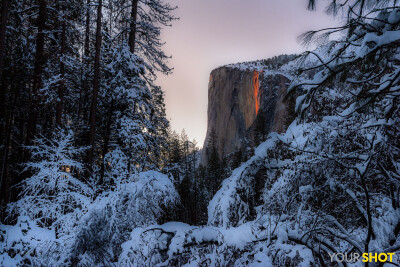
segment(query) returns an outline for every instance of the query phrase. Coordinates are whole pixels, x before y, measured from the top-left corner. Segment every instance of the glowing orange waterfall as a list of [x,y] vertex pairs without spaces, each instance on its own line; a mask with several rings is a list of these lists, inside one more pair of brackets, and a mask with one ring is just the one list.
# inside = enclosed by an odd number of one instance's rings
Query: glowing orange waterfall
[[259,94],[260,96],[259,80],[259,76],[260,72],[256,71],[254,71],[253,74],[253,86],[254,90],[255,104],[255,108],[256,114],[257,116],[260,106],[260,99]]

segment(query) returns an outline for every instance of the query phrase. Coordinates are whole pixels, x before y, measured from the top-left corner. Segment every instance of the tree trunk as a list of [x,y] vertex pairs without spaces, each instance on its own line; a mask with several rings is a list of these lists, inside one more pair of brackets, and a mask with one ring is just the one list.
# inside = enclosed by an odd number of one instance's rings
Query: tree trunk
[[[7,117],[6,112],[6,103],[7,105],[6,98],[6,86],[3,81],[0,86],[0,147],[4,146],[4,157],[2,160],[2,168],[0,182],[1,191],[3,196],[3,186],[2,188],[4,172],[5,164],[7,164],[8,147],[6,146],[7,140],[7,131],[10,131],[7,127],[6,118]],[[2,80],[3,66],[4,62],[5,50],[6,30],[8,15],[8,0],[2,0],[1,13],[0,38],[0,81]]]
[[[7,0],[2,0],[1,15],[0,36],[0,80],[2,77],[3,70],[5,51],[6,29],[9,10],[8,5],[9,7],[9,1]],[[0,97],[1,100],[0,105],[0,120],[5,118],[4,114],[5,100],[5,87],[2,85],[0,89],[1,90]]]
[[47,4],[46,0],[38,0],[39,4],[39,12],[37,20],[37,24],[38,30],[36,41],[36,48],[35,61],[33,83],[32,91],[30,97],[30,111],[28,121],[26,140],[26,145],[31,145],[34,137],[36,133],[37,120],[38,116],[38,92],[42,84],[42,77],[43,67],[45,62],[44,51],[44,47],[45,35],[44,31],[47,17]]
[[87,0],[87,4],[85,28],[85,34],[84,51],[84,55],[85,57],[89,57],[90,41],[90,0]]
[[104,139],[104,143],[102,155],[102,161],[100,175],[100,179],[97,183],[102,184],[104,180],[105,164],[104,160],[106,153],[107,155],[109,143],[111,132],[112,117],[114,109],[114,100],[111,100],[111,103],[109,111],[109,116],[107,122],[106,131]]
[[89,124],[90,128],[88,144],[90,147],[88,153],[87,162],[90,169],[93,162],[94,153],[95,145],[96,123],[97,100],[98,96],[99,85],[100,75],[100,69],[101,47],[101,37],[102,39],[101,33],[102,11],[102,0],[99,0],[97,10],[96,35],[95,54],[94,75],[92,95]]
[[[12,130],[14,125],[14,120],[17,103],[16,102],[18,93],[14,93],[11,105],[11,110],[7,116],[6,123],[6,128],[5,126],[6,131],[4,139],[4,154],[2,160],[2,164],[0,175],[0,192],[1,194],[0,199],[2,204],[10,202],[10,196],[12,196],[12,192],[16,192],[15,188],[11,188],[19,181],[12,181],[11,177],[8,174],[8,163],[10,148],[12,146],[11,139]],[[18,91],[20,90],[15,90]]]
[[[76,117],[80,118],[80,117],[83,112],[83,117],[86,121],[87,117],[86,118],[87,111],[86,107],[85,103],[89,102],[88,101],[88,79],[87,75],[89,67],[89,62],[90,36],[90,0],[87,0],[86,5],[86,13],[85,30],[84,49],[83,58],[83,62],[81,72],[81,87],[78,106],[78,116]],[[84,73],[84,70],[86,70],[86,73]],[[81,105],[85,105],[83,108]]]
[[65,54],[66,33],[66,30],[65,15],[63,14],[61,42],[60,57],[60,67],[61,79],[58,90],[58,97],[56,113],[56,123],[58,126],[62,126],[62,116],[64,103],[65,77],[65,65],[63,61],[63,58]]
[[137,23],[137,16],[138,4],[138,0],[132,0],[131,19],[130,29],[129,40],[129,44],[130,52],[133,53],[134,53],[135,49],[135,40],[137,28],[136,21]]
[[9,1],[7,0],[2,0],[1,15],[0,37],[0,78],[3,70],[3,64],[5,54],[5,50],[6,30],[7,24],[9,9]]

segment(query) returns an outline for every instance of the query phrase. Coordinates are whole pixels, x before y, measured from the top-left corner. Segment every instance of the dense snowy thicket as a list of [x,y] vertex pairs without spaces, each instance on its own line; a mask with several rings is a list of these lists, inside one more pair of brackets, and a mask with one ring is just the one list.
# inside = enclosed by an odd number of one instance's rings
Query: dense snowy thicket
[[[130,240],[122,246],[129,249],[124,256],[124,262],[165,266],[187,264],[191,266],[205,265],[210,266],[281,266],[285,264],[291,264],[295,266],[307,266],[330,262],[329,254],[356,251],[360,253],[365,251],[378,252],[394,252],[399,250],[399,235],[398,230],[400,219],[398,194],[393,196],[390,191],[393,186],[393,181],[381,172],[379,164],[384,164],[381,158],[386,157],[392,142],[384,138],[377,129],[386,124],[380,123],[359,125],[339,117],[323,116],[321,122],[299,123],[294,122],[284,135],[271,134],[266,142],[260,145],[251,159],[235,170],[232,176],[224,181],[222,186],[208,206],[208,226],[196,227],[178,223],[171,223],[139,229],[132,233]],[[353,158],[354,147],[350,146],[357,135],[360,151],[366,151]],[[397,121],[392,130],[398,133],[400,123]],[[394,262],[399,262],[399,258],[395,255]],[[398,158],[396,164],[398,176]]]
[[[72,132],[58,136],[57,142],[49,141],[49,145],[41,143],[34,155],[40,155],[40,163],[27,165],[36,171],[32,177],[25,180],[21,185],[24,189],[19,201],[10,205],[10,214],[19,214],[18,220],[15,226],[0,225],[2,243],[0,261],[1,266],[34,265],[88,265],[92,266],[97,264],[109,265],[116,261],[122,251],[121,244],[129,239],[129,233],[136,228],[156,224],[163,220],[166,211],[174,209],[179,202],[179,196],[175,190],[174,184],[168,176],[155,171],[149,171],[132,174],[127,173],[127,161],[122,152],[114,151],[113,160],[109,162],[112,172],[107,172],[107,179],[112,180],[112,186],[100,191],[99,185],[92,183],[85,184],[74,178],[73,174],[80,166],[68,157],[76,151],[70,145]],[[94,193],[101,191],[100,195]]]

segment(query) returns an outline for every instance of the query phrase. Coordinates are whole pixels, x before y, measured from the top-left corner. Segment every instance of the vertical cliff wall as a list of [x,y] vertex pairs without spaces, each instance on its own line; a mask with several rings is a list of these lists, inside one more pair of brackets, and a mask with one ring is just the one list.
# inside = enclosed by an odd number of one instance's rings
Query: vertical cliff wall
[[248,139],[252,139],[252,130],[255,126],[255,122],[258,117],[263,119],[267,132],[275,131],[280,132],[286,130],[289,118],[289,111],[288,104],[283,101],[288,86],[290,81],[285,74],[277,70],[270,64],[263,65],[259,63],[248,63],[246,64],[230,65],[218,68],[211,72],[208,89],[208,127],[202,157],[202,164],[207,163],[207,144],[209,144],[211,133],[214,130],[217,141],[218,149],[220,155],[227,155],[234,152],[242,146],[244,138]]

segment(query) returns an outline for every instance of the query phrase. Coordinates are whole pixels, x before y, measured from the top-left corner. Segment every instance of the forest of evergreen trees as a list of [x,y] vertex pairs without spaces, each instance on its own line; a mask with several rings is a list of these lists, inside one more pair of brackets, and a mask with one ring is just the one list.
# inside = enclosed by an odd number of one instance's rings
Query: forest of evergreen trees
[[180,135],[170,129],[165,109],[164,92],[156,83],[157,76],[172,74],[172,68],[168,63],[169,56],[163,50],[162,29],[171,26],[177,18],[173,14],[176,7],[162,0],[100,0],[22,1],[6,0],[1,3],[0,52],[0,151],[1,219],[4,224],[16,224],[24,214],[36,220],[40,226],[54,229],[57,237],[65,234],[63,217],[80,209],[80,214],[98,199],[112,192],[119,195],[121,184],[137,181],[137,174],[152,170],[168,175],[177,191],[176,206],[159,212],[154,217],[155,221],[178,220],[195,224],[205,223],[207,219],[206,210],[209,201],[218,188],[219,183],[208,184],[207,178],[213,176],[218,177],[218,183],[222,181],[219,155],[213,154],[216,165],[206,168],[199,165],[199,150],[196,141],[190,141],[184,131]]
[[[296,112],[294,120],[283,133],[267,133],[262,114],[256,122],[252,134],[254,140],[242,140],[243,146],[231,155],[221,156],[216,134],[213,130],[202,152],[183,130],[180,134],[171,130],[166,115],[163,90],[156,83],[157,76],[170,74],[173,69],[168,63],[169,56],[163,51],[162,30],[178,19],[174,14],[176,7],[163,0],[2,0],[0,34],[0,181],[1,188],[0,266],[242,266],[348,266],[344,261],[332,263],[332,254],[392,253],[393,260],[375,262],[377,266],[400,263],[400,61],[400,6],[397,0],[329,0],[327,6],[328,14],[345,18],[340,26],[307,32],[299,38],[306,44],[316,42],[318,47],[276,68],[292,80],[286,97]],[[200,153],[207,153],[207,163],[200,165]],[[315,9],[316,0],[308,0],[309,9]],[[352,262],[357,266],[365,266],[360,262]]]
[[167,63],[168,57],[163,51],[160,37],[161,29],[177,19],[171,13],[175,8],[162,1],[89,1],[2,1],[1,49],[1,96],[1,200],[3,204],[16,200],[19,192],[18,188],[14,186],[32,174],[32,170],[26,169],[24,164],[35,160],[31,151],[40,139],[51,141],[60,132],[73,131],[73,146],[82,150],[79,160],[84,165],[82,170],[70,169],[78,179],[83,181],[95,176],[98,184],[105,184],[106,158],[118,149],[130,159],[128,167],[129,171],[143,170],[161,166],[161,156],[165,149],[168,121],[165,117],[164,93],[154,82],[158,74],[169,74],[171,70]]
[[[43,149],[52,150],[51,145],[68,138],[67,153],[72,153],[72,147],[78,151],[73,157],[81,167],[68,167],[68,171],[80,182],[97,184],[100,188],[111,186],[110,173],[110,163],[122,157],[127,159],[127,173],[135,173],[147,170],[158,170],[172,176],[183,199],[182,216],[183,220],[195,223],[206,220],[205,212],[208,201],[216,191],[222,179],[219,160],[220,155],[213,154],[212,167],[198,169],[198,149],[195,142],[190,141],[184,132],[180,136],[169,129],[169,122],[166,118],[163,90],[156,84],[157,75],[169,75],[173,70],[168,64],[169,56],[164,53],[160,35],[163,27],[170,26],[176,18],[172,12],[177,8],[160,0],[144,1],[22,1],[2,1],[2,25],[0,30],[1,122],[0,140],[2,221],[12,222],[13,218],[8,217],[5,209],[7,204],[16,201],[23,190],[20,183],[38,170],[30,165],[43,159],[41,154],[35,154],[41,144]],[[210,185],[203,181],[212,175],[218,177],[218,183]]]

